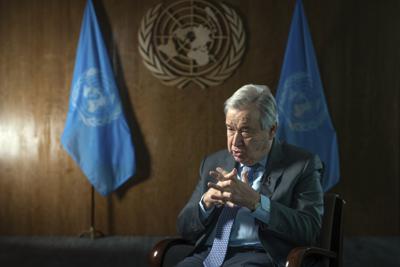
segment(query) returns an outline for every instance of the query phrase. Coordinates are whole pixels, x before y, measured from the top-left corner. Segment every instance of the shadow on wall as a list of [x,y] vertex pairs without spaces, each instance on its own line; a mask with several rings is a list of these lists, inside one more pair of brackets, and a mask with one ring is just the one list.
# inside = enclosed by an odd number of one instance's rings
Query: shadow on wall
[[128,88],[126,84],[125,76],[120,61],[119,49],[115,44],[108,16],[104,7],[102,1],[94,1],[94,4],[103,35],[110,57],[114,69],[114,73],[118,86],[121,99],[128,125],[131,130],[133,142],[135,146],[136,160],[136,170],[135,179],[130,179],[121,187],[116,192],[117,197],[122,199],[128,190],[132,187],[144,181],[150,177],[151,161],[148,149],[145,144],[142,132],[136,118],[133,108],[133,104],[130,97]]

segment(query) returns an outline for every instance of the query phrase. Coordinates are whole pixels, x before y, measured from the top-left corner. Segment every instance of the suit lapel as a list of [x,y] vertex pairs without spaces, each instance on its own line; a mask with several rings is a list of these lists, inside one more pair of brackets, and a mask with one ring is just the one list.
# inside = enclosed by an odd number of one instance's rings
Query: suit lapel
[[281,146],[278,140],[274,139],[268,159],[265,173],[262,181],[261,192],[271,198],[274,192],[279,185],[281,181],[281,179],[284,169],[282,162],[283,158],[283,154]]
[[[282,175],[284,171],[283,158],[283,153],[281,145],[279,141],[275,138],[272,145],[271,150],[268,157],[268,161],[266,167],[266,171],[262,179],[262,182],[260,192],[264,194],[269,197],[271,197],[276,189],[279,185],[281,181]],[[236,163],[234,159],[228,151],[226,156],[220,164],[222,168],[229,172],[236,167]]]

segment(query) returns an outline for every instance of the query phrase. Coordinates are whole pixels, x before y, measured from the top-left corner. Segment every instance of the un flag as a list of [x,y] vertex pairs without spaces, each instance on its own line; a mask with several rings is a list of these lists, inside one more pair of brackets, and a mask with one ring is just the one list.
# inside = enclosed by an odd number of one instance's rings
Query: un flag
[[337,139],[335,130],[332,124],[326,103],[321,80],[310,33],[301,0],[297,0],[295,9],[292,21],[282,69],[276,97],[279,113],[279,125],[277,134],[278,138],[290,143],[303,147],[319,156],[324,163],[325,169],[322,185],[325,192],[339,181],[339,161]]
[[115,190],[135,174],[136,167],[134,146],[130,132],[124,116],[118,91],[110,63],[96,16],[92,1],[88,0],[84,13],[77,52],[70,96],[69,108],[64,131],[60,140],[64,148],[79,166],[90,182],[100,194],[106,195]]

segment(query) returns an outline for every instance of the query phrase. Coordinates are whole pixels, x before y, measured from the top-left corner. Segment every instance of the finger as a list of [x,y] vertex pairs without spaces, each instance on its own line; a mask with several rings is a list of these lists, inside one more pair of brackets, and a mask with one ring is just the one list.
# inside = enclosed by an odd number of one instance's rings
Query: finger
[[227,176],[228,172],[222,168],[221,167],[217,167],[216,170],[218,172],[225,176],[226,174]]
[[226,175],[225,174],[225,178],[227,178],[232,179],[232,178],[236,179],[237,175],[237,169],[235,168],[233,169],[232,170],[232,171]]
[[221,187],[223,191],[227,191],[231,192],[235,187],[235,185],[237,181],[236,179],[228,179],[230,180],[221,181],[216,184]]
[[221,192],[225,191],[223,190],[225,189],[221,186],[217,184],[210,182],[207,184],[209,188],[212,188],[217,190]]
[[237,182],[232,180],[228,180],[226,181],[221,181],[217,183],[208,182],[207,185],[209,188],[209,190],[215,190],[221,193],[226,192],[233,192],[233,191],[235,187],[233,184]]
[[218,181],[224,180],[224,176],[220,173],[216,171],[210,171],[209,174],[211,177]]
[[224,204],[232,208],[236,206],[235,204],[229,201]]
[[237,170],[236,168],[232,169],[232,171],[228,173],[227,171],[220,167],[217,167],[216,169],[217,173],[220,173],[223,177],[224,180],[229,179],[236,178],[237,176]]
[[209,174],[218,181],[220,182],[223,181],[228,180],[233,178],[226,176],[222,175],[222,173],[215,171],[210,171]]
[[223,199],[222,195],[211,195],[210,198],[215,201],[218,201],[223,202],[224,201],[224,197]]
[[247,184],[249,184],[248,174],[249,172],[248,171],[244,173],[242,177],[242,181]]
[[227,202],[224,198],[224,197],[216,195],[212,195],[211,198],[211,199],[213,202],[213,203],[221,205],[223,205]]
[[222,198],[217,196],[218,195],[211,195],[210,200],[211,198],[211,200],[214,205],[224,205],[225,203],[225,202]]
[[224,192],[220,195],[213,195],[210,197],[214,200],[220,201],[224,202],[224,203],[232,200],[232,193],[228,192]]

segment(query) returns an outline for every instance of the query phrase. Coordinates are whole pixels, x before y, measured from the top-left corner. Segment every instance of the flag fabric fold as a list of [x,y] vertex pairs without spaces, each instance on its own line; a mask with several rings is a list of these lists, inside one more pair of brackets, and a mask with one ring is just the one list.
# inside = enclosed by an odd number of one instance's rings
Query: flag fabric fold
[[92,0],[88,0],[85,8],[77,51],[70,96],[69,109],[61,142],[64,148],[74,160],[97,191],[104,196],[115,190],[136,173],[135,151],[130,131],[123,113],[119,93],[96,16]]
[[336,133],[332,124],[325,99],[317,62],[308,25],[301,0],[297,0],[292,20],[279,83],[276,95],[279,117],[279,125],[277,134],[278,138],[289,143],[302,147],[318,155],[323,162],[325,167],[322,182],[323,190],[327,191],[339,181],[339,159]]

